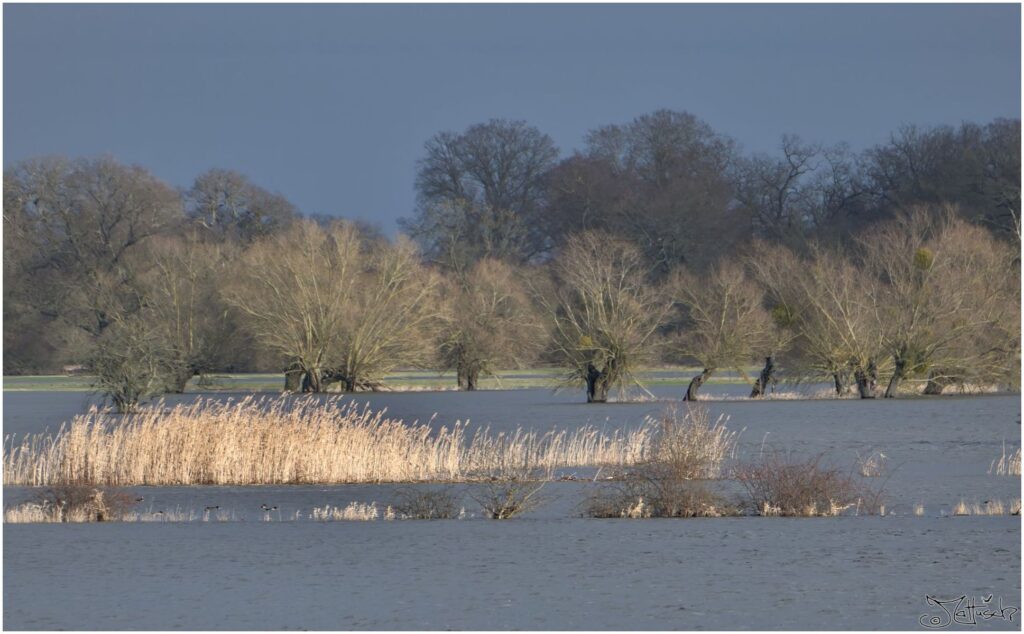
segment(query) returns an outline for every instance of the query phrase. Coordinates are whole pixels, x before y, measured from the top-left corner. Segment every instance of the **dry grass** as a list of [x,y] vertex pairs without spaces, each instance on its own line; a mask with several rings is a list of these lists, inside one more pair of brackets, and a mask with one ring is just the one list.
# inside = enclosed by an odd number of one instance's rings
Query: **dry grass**
[[[65,521],[58,509],[52,507],[48,507],[35,503],[25,503],[20,505],[9,507],[4,509],[4,523],[53,523]],[[85,515],[77,515],[66,521],[88,521]]]
[[1008,455],[1006,452],[1006,445],[1004,441],[1001,455],[1002,456],[992,461],[988,474],[1016,476],[1021,476],[1021,448]]
[[650,459],[637,464],[621,482],[599,488],[587,498],[583,511],[586,516],[605,518],[700,517],[715,517],[738,514],[739,510],[708,488],[706,481],[722,478],[726,459],[734,458],[738,433],[727,430],[724,416],[712,423],[707,406],[692,405],[681,411],[670,407],[658,420],[647,423],[656,430],[652,438]]
[[492,433],[486,428],[470,433],[465,423],[432,431],[427,424],[407,424],[335,398],[326,400],[249,397],[236,402],[210,399],[166,409],[160,404],[123,418],[95,409],[77,417],[54,436],[41,434],[4,442],[3,475],[6,485],[42,486],[71,483],[97,485],[228,485],[448,481],[479,480],[509,464],[549,470],[577,466],[624,466],[642,462],[650,451],[651,425],[625,433],[606,434],[591,426],[572,431]]
[[52,487],[40,492],[33,499],[13,507],[9,507],[4,510],[4,521],[12,523],[89,522],[117,521],[123,519],[138,500],[125,492],[113,489],[76,485],[63,485]]
[[913,514],[916,516],[923,516],[925,512],[925,508],[923,504],[918,503],[913,506]]
[[670,406],[658,420],[649,419],[647,426],[656,430],[651,440],[650,462],[640,464],[658,464],[663,472],[661,477],[682,480],[708,480],[720,478],[723,472],[723,464],[727,458],[734,458],[738,434],[726,428],[727,417],[721,416],[712,424],[708,407],[699,405],[688,405],[683,412]]
[[[180,508],[166,511],[151,511],[138,512],[134,511],[126,513],[118,521],[133,522],[192,522],[202,519],[205,521],[209,521],[206,515],[200,516],[193,510],[184,510]],[[230,521],[227,519],[219,519],[216,521]]]
[[311,512],[310,518],[315,521],[372,521],[380,519],[393,520],[396,516],[391,506],[386,507],[382,515],[375,502],[369,503],[352,502],[343,508],[327,505],[323,507],[314,507]]
[[861,476],[866,477],[878,477],[884,474],[887,465],[888,457],[883,452],[875,451],[864,457],[858,456],[858,469]]
[[1012,500],[1007,504],[999,500],[987,500],[981,503],[969,503],[962,499],[952,508],[952,516],[967,516],[971,515],[980,516],[1020,515],[1021,500],[1018,498]]
[[[33,500],[4,509],[4,523],[62,523],[111,522],[190,522],[200,517],[192,510],[185,511],[180,508],[168,511],[158,510],[137,511],[131,509],[138,500],[121,491],[82,486],[65,486],[49,489],[41,493]],[[209,513],[203,515],[203,521],[209,521]]]

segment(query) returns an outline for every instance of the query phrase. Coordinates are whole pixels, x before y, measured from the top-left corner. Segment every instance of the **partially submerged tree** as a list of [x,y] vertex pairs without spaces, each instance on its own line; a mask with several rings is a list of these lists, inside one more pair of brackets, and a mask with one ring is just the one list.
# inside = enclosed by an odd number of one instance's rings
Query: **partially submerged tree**
[[696,360],[703,368],[702,373],[691,380],[684,400],[697,401],[699,389],[716,370],[729,367],[743,373],[744,366],[758,359],[767,357],[767,365],[772,366],[771,352],[776,338],[771,317],[763,306],[763,292],[746,274],[741,265],[729,261],[712,268],[710,274],[699,277],[686,271],[677,271],[669,280],[670,293],[680,310],[674,324],[675,335],[671,347],[684,358]]
[[363,267],[358,276],[353,294],[343,308],[340,346],[334,363],[325,377],[330,381],[340,381],[346,391],[380,388],[386,374],[402,366],[428,366],[434,345],[437,319],[441,309],[438,294],[439,280],[437,275],[422,265],[418,249],[407,239],[400,236],[394,244],[381,243],[364,246],[359,255]]
[[440,324],[439,366],[456,371],[459,389],[475,390],[482,375],[492,374],[499,368],[518,367],[534,359],[543,340],[544,330],[523,284],[512,267],[498,260],[484,259],[475,264],[465,275],[454,275],[444,288],[447,300]]
[[154,241],[151,248],[152,266],[142,280],[148,314],[167,342],[168,361],[172,368],[166,390],[180,394],[191,378],[228,363],[229,347],[238,341],[219,290],[230,258],[235,256],[235,250],[229,245],[199,241],[191,237],[167,238]]
[[93,387],[111,401],[120,413],[129,413],[136,411],[141,401],[163,393],[174,369],[170,362],[169,343],[147,315],[135,315],[117,318],[98,340],[88,366],[95,376]]
[[876,398],[880,357],[884,357],[882,335],[877,322],[878,298],[873,280],[858,270],[851,259],[839,247],[829,251],[812,245],[808,261],[803,268],[793,273],[804,304],[796,317],[799,331],[798,344],[809,369],[832,377],[838,394],[846,392],[846,378],[852,374],[861,398]]
[[799,318],[805,303],[802,297],[799,283],[794,279],[804,265],[792,250],[758,240],[752,244],[745,262],[752,278],[763,292],[763,304],[771,323],[767,328],[769,335],[765,364],[751,391],[751,398],[758,398],[765,395],[768,386],[775,383],[777,355],[793,351],[795,341],[799,338]]
[[289,361],[290,376],[301,374],[301,389],[308,392],[322,392],[331,382],[341,382],[347,391],[376,387],[386,372],[403,363],[423,362],[430,342],[426,327],[436,311],[434,304],[435,278],[421,267],[415,247],[400,238],[397,244],[367,244],[351,224],[340,222],[324,227],[309,221],[301,221],[281,233],[257,242],[243,254],[237,274],[239,284],[229,292],[229,301],[244,314],[255,337]]
[[550,315],[553,329],[553,349],[561,363],[570,369],[569,382],[586,385],[587,402],[605,402],[612,387],[624,388],[630,384],[641,385],[633,373],[651,358],[655,348],[657,330],[673,304],[661,289],[651,284],[640,251],[631,244],[603,233],[587,232],[572,237],[554,264],[555,290],[540,299]]
[[945,373],[954,367],[961,378],[997,375],[996,368],[1004,368],[1015,360],[1007,345],[1013,341],[982,343],[985,334],[1017,313],[1010,305],[1014,294],[1005,282],[1013,270],[1011,250],[998,242],[986,231],[960,220],[952,208],[934,209],[919,207],[888,222],[859,238],[864,270],[877,280],[876,295],[879,304],[876,316],[885,352],[891,357],[892,370],[885,394],[886,399],[895,397],[903,380],[909,377],[925,375],[931,369],[942,368]]
[[244,252],[236,272],[237,284],[228,290],[228,301],[242,312],[251,331],[262,343],[290,361],[301,373],[303,391],[319,392],[325,388],[322,377],[325,370],[338,362],[346,305],[353,297],[361,264],[358,237],[352,227],[341,223],[325,229],[311,222],[303,221],[295,224],[287,230],[256,243]]

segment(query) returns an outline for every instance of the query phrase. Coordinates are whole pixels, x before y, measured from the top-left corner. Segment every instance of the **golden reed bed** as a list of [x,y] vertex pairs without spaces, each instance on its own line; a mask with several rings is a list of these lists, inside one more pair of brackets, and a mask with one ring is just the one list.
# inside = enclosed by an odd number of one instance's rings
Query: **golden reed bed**
[[3,454],[3,476],[5,485],[46,486],[62,484],[128,485],[229,485],[353,483],[475,480],[509,473],[565,467],[630,465],[644,459],[650,450],[652,429],[649,424],[631,432],[606,434],[591,426],[572,431],[494,433],[485,428],[471,433],[464,423],[432,431],[428,424],[407,424],[339,398],[325,400],[248,397],[238,401],[199,400],[194,404],[164,408],[162,403],[125,418],[95,409],[76,417],[55,435],[33,434],[20,439],[5,438]]

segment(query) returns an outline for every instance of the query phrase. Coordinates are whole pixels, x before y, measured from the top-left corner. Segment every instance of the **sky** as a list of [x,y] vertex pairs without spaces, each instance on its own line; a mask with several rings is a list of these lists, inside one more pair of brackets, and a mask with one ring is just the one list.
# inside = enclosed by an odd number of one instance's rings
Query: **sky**
[[747,153],[775,151],[784,132],[822,143],[847,142],[855,151],[883,142],[902,124],[935,125],[1021,116],[1020,5],[69,5],[3,5],[3,164],[43,155],[108,156],[145,167],[175,187],[187,187],[197,175],[213,166],[238,170],[259,185],[284,195],[303,211],[364,219],[394,233],[397,219],[414,212],[416,164],[429,137],[495,118],[523,119],[551,136],[564,156],[581,147],[587,131],[662,108],[689,111],[738,142]]

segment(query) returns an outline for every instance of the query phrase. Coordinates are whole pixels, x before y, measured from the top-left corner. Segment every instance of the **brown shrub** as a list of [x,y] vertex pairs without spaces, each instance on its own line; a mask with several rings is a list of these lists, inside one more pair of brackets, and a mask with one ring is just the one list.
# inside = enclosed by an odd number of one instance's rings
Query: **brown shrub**
[[420,487],[407,487],[397,491],[395,501],[393,505],[394,511],[403,519],[421,519],[425,520],[440,519],[452,519],[458,517],[457,497],[451,487],[446,487],[439,489]]
[[852,476],[837,469],[823,465],[823,453],[805,460],[794,459],[774,451],[756,462],[743,465],[737,469],[737,478],[745,489],[753,511],[764,516],[837,516],[849,510],[873,512],[879,505],[882,493],[880,489],[873,491],[864,486]]
[[493,472],[483,483],[472,488],[469,496],[481,506],[484,516],[491,519],[509,519],[535,509],[549,501],[539,494],[552,476],[551,471],[543,468],[532,467],[528,464],[514,465],[506,465]]
[[616,485],[601,487],[586,499],[583,515],[595,518],[680,518],[732,516],[740,514],[740,509],[735,505],[728,503],[724,497],[711,490],[704,482],[688,480],[660,480],[639,477]]
[[14,523],[29,522],[97,522],[122,520],[138,500],[133,496],[121,490],[75,485],[68,485],[49,488],[39,494],[32,500],[5,510],[5,521]]

